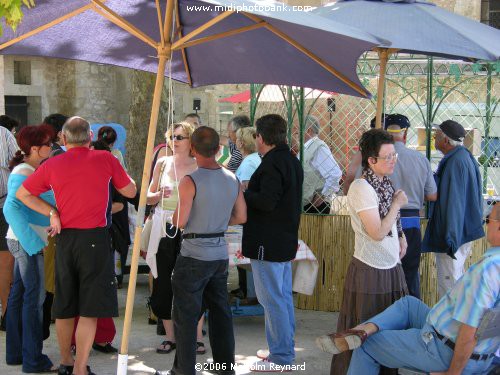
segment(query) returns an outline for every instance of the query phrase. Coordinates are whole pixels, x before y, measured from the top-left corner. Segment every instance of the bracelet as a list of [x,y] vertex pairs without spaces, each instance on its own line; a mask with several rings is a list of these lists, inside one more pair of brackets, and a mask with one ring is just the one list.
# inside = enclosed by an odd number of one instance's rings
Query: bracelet
[[57,214],[57,210],[53,208],[51,208],[51,210],[49,211],[49,215],[50,219],[54,214]]

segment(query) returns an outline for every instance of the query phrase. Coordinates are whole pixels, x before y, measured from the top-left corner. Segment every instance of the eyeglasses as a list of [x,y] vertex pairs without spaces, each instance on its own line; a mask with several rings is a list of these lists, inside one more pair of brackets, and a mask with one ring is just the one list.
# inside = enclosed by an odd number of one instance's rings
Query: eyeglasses
[[189,139],[189,137],[180,135],[172,135],[168,138],[173,141],[174,140],[181,141],[185,139]]
[[390,162],[398,159],[398,153],[392,153],[394,154],[385,155],[387,156],[373,157],[376,159],[381,159],[385,161],[386,162]]
[[500,220],[492,219],[489,217],[489,215],[485,218],[484,222],[487,224],[489,224],[491,222],[500,222]]
[[39,146],[41,147],[43,146],[52,147],[53,144],[50,140],[49,142],[43,143]]

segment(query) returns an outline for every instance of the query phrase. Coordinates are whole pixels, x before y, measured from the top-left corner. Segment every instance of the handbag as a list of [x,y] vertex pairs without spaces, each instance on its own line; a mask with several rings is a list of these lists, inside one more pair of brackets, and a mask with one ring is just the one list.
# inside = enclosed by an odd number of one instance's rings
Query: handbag
[[[154,206],[149,215],[146,219],[143,226],[141,234],[140,243],[140,250],[144,252],[147,252],[149,244],[151,233],[153,221],[152,221],[154,210]],[[158,180],[157,192],[160,188],[160,186],[162,177],[165,167],[166,162],[163,162],[160,172]]]

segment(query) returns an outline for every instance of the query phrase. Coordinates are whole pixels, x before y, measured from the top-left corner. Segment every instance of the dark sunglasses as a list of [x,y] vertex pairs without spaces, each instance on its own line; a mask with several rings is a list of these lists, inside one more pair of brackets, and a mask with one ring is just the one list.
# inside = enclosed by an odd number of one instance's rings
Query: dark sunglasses
[[179,135],[172,135],[168,138],[173,141],[174,140],[181,141],[185,139],[189,139],[190,138],[185,136]]
[[491,222],[500,222],[500,220],[492,219],[489,217],[489,215],[485,218],[484,222],[487,224],[489,224]]
[[43,143],[38,147],[46,146],[48,147],[52,147],[53,143],[51,141],[47,141],[49,142]]
[[[487,215],[483,222],[483,223],[488,224],[491,222],[500,222],[500,220],[492,219],[491,220],[490,215]],[[497,202],[495,201],[494,200],[491,204],[491,206],[495,206]]]

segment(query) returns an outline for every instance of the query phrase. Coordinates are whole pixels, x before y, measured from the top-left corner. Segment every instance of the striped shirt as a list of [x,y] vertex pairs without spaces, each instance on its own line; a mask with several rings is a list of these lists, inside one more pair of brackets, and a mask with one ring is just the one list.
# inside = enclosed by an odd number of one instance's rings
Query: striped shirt
[[241,152],[237,149],[236,145],[230,140],[228,142],[231,155],[231,157],[228,163],[227,168],[234,173],[237,170],[241,163],[243,159]]
[[[500,247],[493,247],[485,253],[482,259],[470,267],[466,273],[459,279],[451,290],[432,308],[427,317],[427,322],[433,326],[437,332],[456,342],[458,333],[461,323],[477,328],[486,310],[500,305]],[[491,353],[497,351],[500,345],[500,336],[478,341],[474,353]]]
[[0,208],[2,207],[6,197],[7,191],[7,184],[8,178],[10,174],[9,165],[10,160],[14,157],[15,154],[18,149],[18,145],[14,136],[10,131],[3,127],[0,127]]

